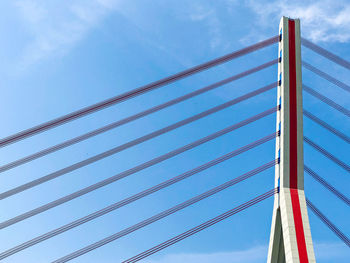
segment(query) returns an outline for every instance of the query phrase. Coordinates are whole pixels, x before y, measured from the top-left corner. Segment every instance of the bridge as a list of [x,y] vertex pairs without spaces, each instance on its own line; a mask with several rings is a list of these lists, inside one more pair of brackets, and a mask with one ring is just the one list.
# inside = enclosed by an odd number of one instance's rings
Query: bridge
[[[42,158],[48,158],[52,154],[123,126],[181,104],[255,74],[263,73],[266,69],[274,67],[278,70],[277,81],[265,84],[225,102],[118,145],[27,182],[16,186],[0,193],[0,199],[4,201],[27,192],[45,188],[45,184],[54,184],[57,179],[80,169],[176,130],[233,107],[244,118],[204,136],[197,136],[194,140],[131,167],[29,210],[24,211],[0,223],[0,229],[14,229],[20,224],[30,227],[30,222],[43,213],[49,213],[62,205],[87,195],[92,195],[100,189],[123,182],[134,184],[132,177],[143,171],[191,151],[195,150],[208,143],[214,143],[220,138],[232,133],[235,141],[239,142],[240,138],[234,134],[240,130],[259,136],[252,140],[185,171],[170,177],[119,200],[110,194],[111,204],[42,233],[12,247],[0,251],[0,260],[9,259],[15,255],[94,220],[103,220],[103,216],[162,191],[166,194],[167,189],[181,182],[200,183],[201,178],[196,176],[214,167],[252,151],[260,152],[260,147],[270,142],[275,142],[274,156],[269,156],[265,163],[255,159],[244,160],[241,166],[245,169],[247,161],[252,167],[236,174],[236,167],[232,167],[232,171],[227,180],[215,186],[124,228],[56,259],[55,263],[67,262],[94,251],[161,220],[183,210],[188,209],[207,199],[239,184],[261,184],[257,177],[266,171],[274,171],[274,181],[270,176],[269,181],[274,183],[274,188],[260,190],[259,185],[246,189],[252,189],[254,196],[224,212],[217,215],[176,235],[130,257],[122,262],[137,262],[203,231],[215,231],[215,226],[224,220],[239,216],[247,210],[259,206],[265,199],[274,198],[274,206],[270,207],[271,229],[267,262],[316,262],[312,237],[312,225],[309,219],[310,213],[317,217],[340,241],[350,248],[350,239],[341,227],[332,222],[327,212],[318,208],[316,204],[319,200],[310,200],[307,193],[313,191],[306,186],[304,191],[304,175],[324,188],[348,208],[350,204],[350,198],[329,181],[332,176],[343,176],[350,172],[350,166],[336,152],[332,152],[319,142],[317,134],[305,135],[303,131],[304,122],[309,122],[321,128],[326,133],[333,134],[330,138],[345,150],[350,142],[349,136],[319,116],[318,110],[314,106],[303,103],[303,95],[310,96],[325,109],[346,118],[350,116],[350,111],[332,98],[327,96],[311,83],[302,81],[302,68],[328,82],[333,91],[350,93],[350,86],[340,80],[335,76],[318,68],[315,64],[308,62],[307,57],[301,56],[302,47],[328,60],[335,65],[350,70],[350,62],[300,36],[300,20],[282,17],[278,35],[148,84],[1,139],[0,145],[6,152],[6,147],[34,136],[40,136],[47,131],[126,102],[135,98],[150,95],[157,89],[165,89],[175,83],[237,59],[243,59],[253,52],[263,52],[268,47],[276,45],[277,58],[267,61],[211,84],[173,98],[167,101],[92,130],[88,132],[48,147],[0,166],[0,172],[3,173]],[[304,147],[309,147],[342,170],[343,175],[325,173],[313,164],[304,162]],[[276,100],[275,104],[263,105],[263,110],[249,115],[240,111],[239,105],[260,102],[255,98],[264,98],[268,92],[274,92]],[[268,134],[255,129],[254,123],[258,122],[263,123],[268,117],[274,117],[276,124]],[[186,189],[190,190],[195,186],[191,185]],[[341,215],[344,211],[335,211]],[[151,174],[142,174],[146,177]]]

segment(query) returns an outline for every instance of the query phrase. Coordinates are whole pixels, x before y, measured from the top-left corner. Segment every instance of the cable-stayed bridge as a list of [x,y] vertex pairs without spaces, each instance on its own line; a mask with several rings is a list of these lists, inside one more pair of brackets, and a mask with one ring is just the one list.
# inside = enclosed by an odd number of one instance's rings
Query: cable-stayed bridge
[[0,252],[0,260],[5,259],[59,235],[160,191],[165,191],[169,187],[244,153],[256,150],[262,145],[275,140],[275,154],[266,163],[254,165],[254,160],[249,160],[253,167],[240,174],[233,173],[229,180],[149,217],[59,258],[53,262],[67,262],[98,249],[103,246],[159,221],[183,209],[190,209],[195,204],[247,180],[253,185],[257,175],[274,167],[275,177],[275,186],[271,189],[263,189],[259,192],[254,193],[254,197],[185,231],[129,258],[122,262],[137,262],[210,227],[215,231],[214,225],[233,216],[238,217],[241,212],[273,196],[274,200],[270,244],[268,253],[268,262],[315,262],[308,211],[316,216],[346,245],[350,247],[349,237],[342,229],[331,221],[326,211],[322,211],[315,205],[317,200],[310,200],[304,193],[304,174],[326,189],[348,207],[350,203],[349,197],[329,181],[328,175],[317,171],[313,163],[304,163],[303,147],[310,147],[341,168],[345,174],[350,172],[350,167],[337,152],[332,152],[314,138],[303,134],[303,122],[310,121],[340,139],[342,143],[339,147],[347,148],[350,141],[350,137],[320,117],[317,111],[302,103],[302,94],[307,94],[338,114],[350,118],[350,111],[335,100],[327,96],[310,83],[302,81],[302,67],[330,83],[334,92],[343,91],[350,92],[350,86],[339,80],[336,76],[321,70],[305,58],[301,59],[301,46],[311,51],[337,65],[350,71],[350,62],[300,36],[299,20],[282,18],[278,35],[170,76],[132,90],[1,139],[0,147],[4,148],[33,136],[38,136],[47,131],[89,115],[154,91],[158,89],[166,89],[168,85],[239,58],[243,59],[253,52],[264,52],[265,48],[275,45],[278,57],[268,61],[257,62],[254,67],[211,84],[174,98],[88,132],[46,148],[0,166],[1,173],[11,170],[94,137],[179,104],[272,67],[278,68],[277,81],[257,87],[252,91],[232,98],[224,103],[187,117],[162,128],[121,144],[23,184],[18,185],[0,193],[0,199],[4,200],[51,183],[61,176],[68,176],[72,172],[185,126],[234,106],[238,113],[241,103],[249,103],[253,98],[262,97],[269,91],[274,91],[276,95],[276,104],[266,105],[265,109],[229,125],[158,156],[66,195],[30,210],[26,210],[0,223],[0,228],[5,229],[30,220],[43,213],[50,213],[54,208],[86,195],[92,195],[97,190],[122,180],[126,180],[138,173],[210,142],[214,143],[218,138],[243,128],[249,129],[252,124],[258,121],[262,122],[269,116],[276,116],[276,127],[268,134],[259,134],[259,137],[226,153],[125,198],[120,200],[112,200],[114,203],[43,233],[15,246]]

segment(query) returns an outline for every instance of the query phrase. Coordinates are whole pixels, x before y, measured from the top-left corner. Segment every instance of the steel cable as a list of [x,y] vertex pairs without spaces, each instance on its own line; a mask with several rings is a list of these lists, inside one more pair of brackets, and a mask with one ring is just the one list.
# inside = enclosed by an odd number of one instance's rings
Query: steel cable
[[301,38],[301,44],[306,47],[323,56],[328,59],[345,68],[350,70],[350,62],[334,54],[319,46],[304,38]]
[[[221,185],[211,189],[171,208],[157,214],[130,227],[127,228],[107,237],[72,253],[59,259],[54,261],[54,263],[61,263],[66,262],[107,244],[120,238],[142,228],[155,222],[174,213],[187,207],[219,192],[227,188],[245,180],[265,170],[274,166],[277,161],[274,160],[259,167],[249,172],[227,182]],[[273,193],[276,192],[274,188]]]
[[74,199],[100,188],[126,177],[140,171],[157,164],[198,146],[221,136],[253,122],[271,114],[277,111],[280,107],[274,107],[244,120],[214,133],[197,140],[191,143],[169,152],[125,171],[108,178],[70,194],[46,204],[24,213],[8,220],[4,221],[0,224],[0,229],[7,227],[23,220],[43,212]]
[[303,114],[307,117],[315,122],[329,131],[337,136],[343,140],[348,143],[350,143],[350,137],[349,137],[345,134],[333,127],[324,121],[320,119],[308,111],[304,109],[303,110]]
[[334,84],[339,87],[348,92],[350,92],[350,86],[342,82],[326,73],[308,63],[304,61],[302,61],[302,65],[309,70],[323,78]]
[[348,237],[327,218],[321,211],[312,204],[310,200],[306,199],[307,206],[311,209],[311,210],[327,227],[334,233],[349,247],[350,247],[350,241]]
[[195,227],[183,233],[172,238],[137,255],[122,262],[123,263],[131,263],[139,261],[153,254],[174,244],[205,229],[230,217],[233,215],[238,213],[266,199],[272,196],[278,192],[277,188],[269,191],[253,199],[249,200],[249,201],[222,214]]
[[348,172],[350,173],[350,166],[348,165],[344,162],[339,159],[332,154],[330,153],[322,147],[314,142],[309,138],[305,136],[304,137],[304,141],[319,152],[325,156],[330,160],[332,161],[344,169]]
[[19,193],[54,179],[68,173],[98,161],[134,146],[154,138],[171,131],[188,124],[205,117],[225,109],[241,102],[248,99],[256,96],[274,88],[277,84],[273,83],[264,87],[246,94],[222,104],[185,119],[158,130],[150,133],[128,142],[96,155],[86,159],[49,174],[14,188],[0,194],[0,200]]
[[[245,152],[271,140],[275,138],[279,133],[275,133],[264,137],[249,144],[228,153],[197,167],[163,182],[147,189],[106,207],[81,218],[48,232],[12,248],[1,253],[0,254],[0,260],[17,253],[25,249],[64,232],[90,221],[113,211],[151,194],[183,180],[189,177],[212,167],[220,163],[230,159]],[[277,163],[277,159],[275,162]]]
[[184,101],[217,88],[224,85],[249,75],[264,69],[277,63],[279,61],[276,59],[253,68],[210,85],[195,91],[179,97],[162,104],[156,106],[123,119],[94,130],[84,134],[68,140],[32,154],[17,160],[4,165],[0,166],[0,173],[11,169],[34,160],[70,146],[113,129],[136,120],[156,112]]
[[303,90],[310,94],[311,95],[325,103],[338,111],[342,113],[348,117],[350,117],[350,111],[342,106],[338,104],[332,100],[323,95],[309,87],[304,84],[303,85]]
[[342,201],[349,206],[350,206],[350,199],[343,194],[330,184],[323,178],[310,168],[306,165],[304,163],[304,170],[313,178],[317,181],[323,186],[331,192],[336,196]]
[[55,127],[106,108],[124,101],[169,84],[171,83],[213,67],[224,63],[252,52],[268,46],[274,43],[278,42],[278,35],[265,40],[239,50],[215,59],[193,67],[178,73],[154,82],[127,92],[92,105],[62,116],[52,120],[22,131],[4,138],[0,140],[0,147],[7,145]]

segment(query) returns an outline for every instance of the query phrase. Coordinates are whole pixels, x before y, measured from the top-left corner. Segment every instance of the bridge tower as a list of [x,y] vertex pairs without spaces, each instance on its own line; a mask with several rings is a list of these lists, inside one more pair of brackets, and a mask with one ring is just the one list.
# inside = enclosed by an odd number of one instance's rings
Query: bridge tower
[[280,158],[280,162],[275,169],[275,185],[280,187],[279,194],[275,196],[272,222],[270,240],[267,263],[309,263],[316,262],[315,259],[308,216],[304,191],[303,134],[302,94],[301,59],[300,20],[282,17],[279,26],[279,52],[278,75],[278,91],[277,102],[281,109],[277,113],[277,130],[281,131],[280,137],[276,139],[276,158]]

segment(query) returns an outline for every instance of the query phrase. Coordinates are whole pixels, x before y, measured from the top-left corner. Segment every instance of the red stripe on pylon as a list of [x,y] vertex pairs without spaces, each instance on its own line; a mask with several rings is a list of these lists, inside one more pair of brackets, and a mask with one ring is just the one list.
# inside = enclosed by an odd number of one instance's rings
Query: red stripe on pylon
[[295,20],[288,20],[289,44],[289,95],[290,101],[289,106],[290,132],[289,134],[290,138],[289,144],[290,150],[290,160],[289,164],[290,178],[290,190],[292,206],[296,236],[299,257],[300,263],[308,263],[308,257],[306,247],[305,235],[304,231],[299,198],[298,191],[298,143],[297,136],[298,132],[297,117],[297,97],[296,74],[296,61],[295,38]]
[[304,229],[303,228],[303,224],[300,206],[299,196],[298,193],[298,189],[290,189],[292,206],[293,212],[294,221],[296,233],[297,244],[299,256],[300,263],[308,263],[308,256],[306,246]]
[[295,23],[293,20],[289,20],[288,26],[289,32],[289,93],[290,101],[289,99],[290,104],[289,108],[290,120],[290,164],[289,169],[290,167],[290,188],[298,188],[298,168],[297,170],[298,165],[297,146],[298,145],[297,138],[297,99],[296,76],[296,65],[295,42]]

